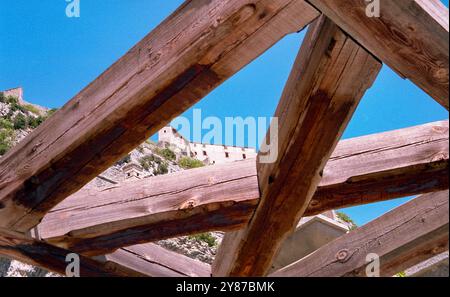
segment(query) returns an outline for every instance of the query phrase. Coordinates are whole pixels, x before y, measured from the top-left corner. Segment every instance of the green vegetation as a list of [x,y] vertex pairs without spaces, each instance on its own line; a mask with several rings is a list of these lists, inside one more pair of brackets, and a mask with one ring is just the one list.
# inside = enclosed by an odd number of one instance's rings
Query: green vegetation
[[158,156],[152,155],[147,155],[139,159],[140,164],[144,169],[148,171],[152,168],[153,170],[153,174],[156,175],[163,175],[168,173],[168,164],[160,158]]
[[39,117],[28,116],[27,121],[28,126],[34,129],[36,128],[44,122],[48,117],[38,116]]
[[172,161],[174,161],[176,159],[176,155],[173,151],[168,148],[166,148],[160,151],[161,156],[162,156],[166,159]]
[[162,175],[167,174],[169,170],[168,171],[168,166],[167,162],[163,162],[157,166],[158,167],[154,169],[153,172],[154,175]]
[[[0,129],[0,156],[4,155],[11,147],[13,142],[14,135],[14,131],[12,129],[4,128],[2,129]],[[2,124],[2,123],[0,120],[0,124]]]
[[20,113],[16,115],[13,121],[14,127],[14,129],[18,130],[22,129],[26,129],[28,125],[27,120],[27,118],[22,114]]
[[9,119],[5,118],[0,118],[0,129],[4,129],[11,130],[14,128],[14,125]]
[[341,220],[346,223],[350,224],[350,230],[353,230],[357,228],[357,226],[355,222],[346,214],[342,212],[336,212],[336,216]]
[[139,160],[140,164],[144,169],[149,171],[152,167],[154,175],[163,175],[169,173],[169,163],[164,160],[172,161],[176,161],[176,155],[173,151],[168,148],[160,149],[152,140],[147,140],[146,143],[150,145],[150,148],[155,154],[144,156]]
[[148,155],[140,158],[139,161],[140,164],[145,170],[149,170],[154,167],[154,163],[158,164],[158,165],[162,163],[162,159],[154,155]]
[[35,114],[38,115],[40,114],[40,110],[36,107],[30,104],[28,104],[23,106],[26,111],[27,109],[27,111]]
[[197,168],[205,166],[206,165],[202,162],[198,160],[188,157],[182,157],[179,162],[179,166],[183,168],[184,169],[188,169]]
[[209,233],[205,233],[197,234],[189,236],[189,240],[190,239],[207,243],[209,247],[213,247],[218,245],[217,244],[215,237],[211,235],[213,234]]
[[9,96],[5,98],[7,99],[6,100],[5,103],[12,104],[19,104],[18,98],[13,96]]

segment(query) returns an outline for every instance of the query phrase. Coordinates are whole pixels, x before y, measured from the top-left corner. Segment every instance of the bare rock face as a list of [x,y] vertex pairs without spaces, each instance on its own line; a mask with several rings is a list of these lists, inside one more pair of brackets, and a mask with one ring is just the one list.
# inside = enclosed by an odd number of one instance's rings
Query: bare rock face
[[216,255],[218,246],[219,246],[223,238],[223,232],[212,232],[207,234],[211,239],[214,239],[214,242],[210,241],[207,242],[201,239],[201,237],[195,236],[187,236],[176,238],[159,241],[158,240],[157,244],[169,250],[185,255],[189,257],[203,262],[208,264],[212,264]]
[[4,258],[0,258],[0,276],[3,277],[55,277],[59,275],[44,270],[40,268],[36,267],[13,260],[11,260]]

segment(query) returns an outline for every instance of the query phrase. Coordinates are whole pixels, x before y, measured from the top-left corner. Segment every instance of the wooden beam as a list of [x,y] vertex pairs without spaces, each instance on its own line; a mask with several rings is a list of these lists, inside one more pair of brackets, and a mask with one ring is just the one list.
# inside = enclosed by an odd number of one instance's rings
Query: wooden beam
[[151,277],[211,277],[211,270],[210,265],[177,253],[165,249],[155,244],[148,243],[120,249],[113,253],[102,257],[107,261],[109,267],[112,268],[118,265],[140,272]]
[[322,247],[308,256],[276,272],[270,276],[325,277],[350,276],[366,276],[367,256],[372,253],[379,255],[381,276],[391,276],[449,249],[449,210],[448,191],[435,193],[426,194],[407,203],[393,210],[373,221],[337,239]]
[[337,209],[403,197],[449,189],[449,124],[447,120],[413,127],[340,141],[325,168],[323,178],[305,214],[307,216],[319,214],[331,209]]
[[[230,164],[201,168],[123,184],[104,189],[82,190],[69,197],[47,214],[38,228],[40,236],[54,244],[88,254],[101,254],[120,247],[177,236],[214,230],[229,230],[243,228],[252,215],[259,200],[259,195],[255,159]],[[449,189],[448,168],[448,144],[448,120],[340,141],[324,169],[324,176],[306,211],[305,216],[319,214],[329,210]],[[222,216],[216,221],[219,208]],[[180,227],[169,228],[176,225]]]
[[[0,255],[48,270],[62,275],[66,275],[66,267],[71,262],[66,262],[66,256],[73,252],[24,236],[20,233],[0,228]],[[114,263],[114,268],[110,268],[107,264],[80,255],[80,277],[107,277],[144,276],[144,274],[123,266],[118,263]]]
[[50,243],[88,255],[96,255],[109,253],[121,247],[179,236],[217,230],[236,230],[247,224],[259,200],[259,191],[255,160],[247,160],[223,165],[219,165],[179,172],[167,175],[154,177],[103,189],[82,190],[65,200],[47,215],[38,227],[39,236]]
[[287,34],[300,30],[318,16],[318,12],[302,0],[192,0],[186,2],[160,25],[106,71],[71,100],[60,110],[0,159],[0,226],[26,231],[37,225],[43,216],[58,203],[78,190],[161,128],[269,48]]
[[364,0],[350,0],[346,1],[326,0],[307,0],[326,15],[373,54],[404,77],[412,81],[448,110],[449,105],[449,11],[440,0],[411,0],[379,1],[380,13],[379,17],[367,17],[366,12],[374,4]]
[[321,17],[310,28],[301,49],[275,115],[279,120],[278,144],[279,146],[277,162],[268,164],[258,163],[258,176],[262,198],[247,228],[237,232],[226,235],[213,265],[213,276],[258,276],[265,275],[270,267],[273,258],[283,241],[294,228],[305,211],[320,181],[323,169],[365,91],[370,87],[381,67],[380,63],[344,33],[328,19]]

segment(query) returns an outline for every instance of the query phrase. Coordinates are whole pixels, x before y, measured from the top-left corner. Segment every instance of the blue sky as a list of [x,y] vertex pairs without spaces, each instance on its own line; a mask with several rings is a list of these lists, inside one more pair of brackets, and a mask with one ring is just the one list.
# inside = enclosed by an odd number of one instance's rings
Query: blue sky
[[[44,0],[38,1],[16,0],[0,0],[0,90],[20,86],[24,88],[26,101],[50,107],[60,107],[100,74],[156,26],[184,1],[178,0],[161,1],[137,0],[81,0],[81,18],[67,18],[65,14],[66,0]],[[221,118],[238,116],[269,117],[273,115],[275,109],[304,35],[303,33],[289,35],[251,64],[206,97],[194,108],[201,108],[203,117],[214,116]],[[345,138],[386,131],[448,118],[448,112],[413,84],[400,78],[387,67],[384,67],[374,85],[366,94],[344,135]],[[359,224],[365,223],[406,201],[409,198],[352,208],[344,210]],[[191,109],[184,114],[189,118],[193,115]],[[442,2],[448,6],[448,0]]]

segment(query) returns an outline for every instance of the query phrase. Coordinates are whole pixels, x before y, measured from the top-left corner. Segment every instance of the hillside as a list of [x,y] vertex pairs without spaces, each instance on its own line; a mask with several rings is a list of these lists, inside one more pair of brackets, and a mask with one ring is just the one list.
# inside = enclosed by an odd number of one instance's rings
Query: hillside
[[34,129],[47,119],[55,110],[50,110],[43,108],[38,108],[37,106],[30,104],[21,104],[19,98],[12,96],[6,96],[1,91],[0,96],[0,156],[4,155],[9,149],[21,140]]

